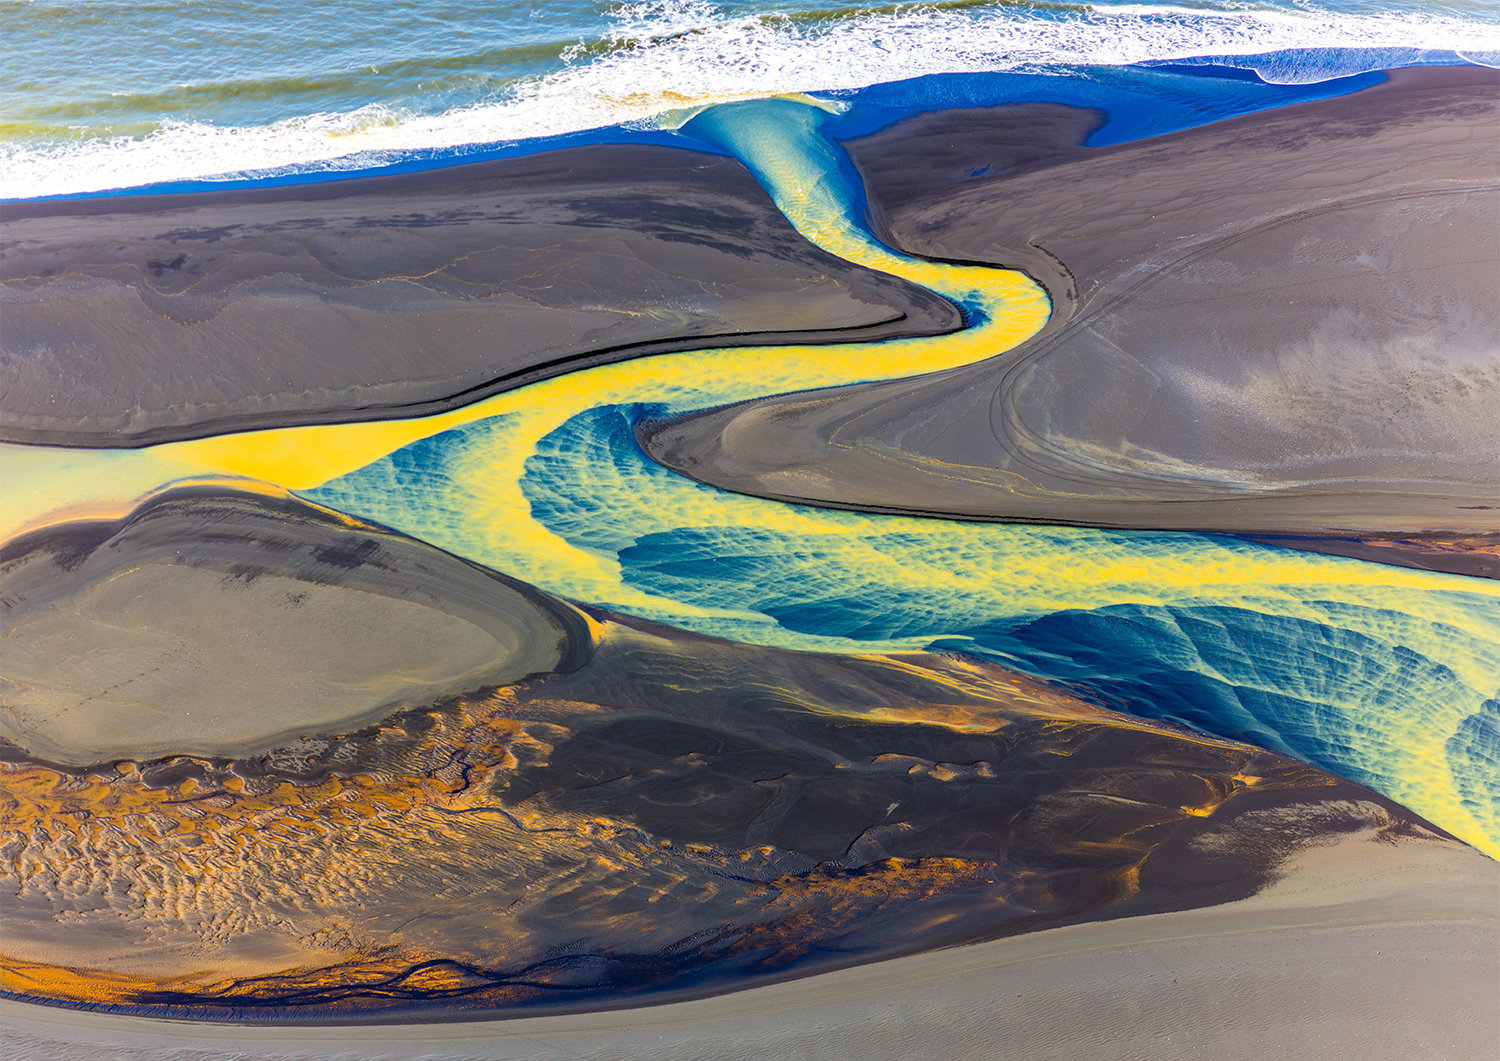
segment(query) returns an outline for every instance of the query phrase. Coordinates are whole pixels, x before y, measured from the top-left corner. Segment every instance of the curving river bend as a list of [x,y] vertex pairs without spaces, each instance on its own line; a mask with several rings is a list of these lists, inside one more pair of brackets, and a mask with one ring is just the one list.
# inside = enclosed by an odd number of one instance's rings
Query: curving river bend
[[39,514],[59,496],[104,506],[182,482],[246,478],[281,486],[321,505],[389,526],[559,595],[711,635],[780,647],[864,653],[927,649],[978,654],[1038,676],[1085,686],[1121,710],[1290,753],[1382,792],[1492,855],[1500,854],[1500,813],[1494,791],[1500,694],[1500,588],[1488,581],[1288,551],[1210,535],[983,524],[807,508],[717,491],[654,464],[635,441],[641,422],[780,392],[920,374],[1001,355],[1036,332],[1047,319],[1047,295],[1021,273],[916,260],[879,245],[861,226],[862,195],[838,146],[820,134],[821,109],[786,98],[710,108],[685,123],[681,134],[740,157],[803,236],[843,258],[920,283],[962,305],[970,325],[957,335],[892,341],[675,353],[591,368],[422,419],[260,431],[133,450],[83,452],[29,447],[7,454],[12,521]]

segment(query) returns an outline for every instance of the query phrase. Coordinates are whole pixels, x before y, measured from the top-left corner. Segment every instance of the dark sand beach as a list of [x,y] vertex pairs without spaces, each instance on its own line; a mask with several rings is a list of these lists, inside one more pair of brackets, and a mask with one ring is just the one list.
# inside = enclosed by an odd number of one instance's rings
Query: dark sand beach
[[[562,598],[385,526],[238,479],[164,489],[101,517],[63,509],[0,550],[0,783],[7,823],[0,998],[3,1052],[49,1058],[557,1058],[1478,1056],[1496,1040],[1500,865],[1391,798],[1286,754],[1114,711],[1086,679],[1048,681],[955,652],[800,651],[720,640]],[[943,374],[778,396],[645,425],[634,435],[661,464],[728,491],[834,506],[957,518],[1222,531],[1282,546],[1494,577],[1497,489],[1494,123],[1500,74],[1467,68],[1402,70],[1368,90],[1112,147],[1085,146],[1099,114],[1051,104],[930,112],[848,144],[882,237],[917,255],[1022,268],[1046,286],[1055,310],[1040,334],[1012,352]],[[0,439],[103,450],[263,427],[412,417],[602,362],[690,348],[943,334],[963,323],[944,298],[828,255],[801,239],[736,161],[642,145],[581,148],[426,172],[319,184],[7,205]],[[1200,624],[1205,642],[1130,641],[1164,686],[1242,655],[1248,665],[1204,711],[1263,695],[1319,740],[1344,741],[1326,704],[1352,684],[1375,750],[1406,752],[1459,802],[1484,788],[1429,749],[1490,740],[1490,702],[1425,733],[1406,693],[1469,695],[1439,649],[1479,628],[1400,614],[1387,583],[1318,623],[1304,616],[1282,670],[1250,666],[1289,635],[1273,600],[1260,627]],[[737,566],[765,600],[686,602],[683,610],[770,617],[814,639],[865,609],[908,612],[963,568],[917,558],[889,602],[853,579],[803,603],[773,582],[819,578],[817,545],[703,504],[729,531],[697,546],[658,542],[636,600]],[[510,508],[458,492],[453,522],[542,537],[562,557],[607,569],[670,533],[613,525],[538,474]],[[441,466],[438,435],[392,456],[391,496],[421,510],[444,475],[493,475],[490,465]],[[591,455],[696,489],[639,456],[625,414]],[[1114,612],[1133,605],[1137,535],[1116,535]],[[573,415],[520,457],[562,475]],[[1368,628],[1398,642],[1403,673],[1374,673],[1386,658],[1356,639]],[[1059,597],[1037,615],[1110,612]],[[1287,750],[1258,718],[1237,736]],[[1195,579],[1153,553],[1159,581]],[[798,564],[752,566],[777,549],[798,551]]]
[[673,148],[621,145],[577,148],[418,173],[315,184],[6,205],[0,291],[6,323],[0,345],[0,440],[75,446],[137,445],[263,427],[422,415],[469,403],[493,393],[597,363],[687,348],[943,333],[961,326],[958,310],[922,288],[835,258],[800,238],[738,161]]
[[[1210,906],[1246,899],[1279,880],[1297,853],[1361,833],[1441,861],[1469,849],[1373,791],[1282,755],[1106,711],[1060,687],[956,656],[832,656],[743,645],[575,608],[406,538],[285,498],[202,490],[167,493],[115,523],[82,523],[26,538],[6,555],[8,707],[0,718],[16,892],[6,903],[4,990],[14,996],[113,1006],[127,1013],[291,1021],[473,1017],[679,999],[1056,926]],[[82,637],[94,650],[43,667],[46,645]]]
[[928,377],[768,398],[659,425],[642,434],[653,457],[706,483],[762,496],[878,510],[1127,527],[1265,532],[1306,537],[1476,537],[1476,551],[1491,550],[1500,485],[1500,441],[1493,414],[1500,383],[1497,361],[1495,123],[1500,106],[1495,70],[1401,69],[1369,89],[1113,147],[1081,146],[1099,115],[1048,104],[924,114],[845,145],[868,185],[875,221],[895,246],[934,258],[1004,263],[1035,275],[1053,297],[1054,315],[1039,337],[992,360]]

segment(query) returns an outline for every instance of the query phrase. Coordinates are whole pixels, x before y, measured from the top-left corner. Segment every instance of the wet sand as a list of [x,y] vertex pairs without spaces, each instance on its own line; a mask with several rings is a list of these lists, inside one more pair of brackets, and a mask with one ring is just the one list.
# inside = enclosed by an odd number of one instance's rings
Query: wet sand
[[532,381],[594,364],[671,350],[947,332],[961,324],[956,308],[920,288],[830,256],[799,237],[747,172],[734,160],[673,148],[621,145],[582,147],[419,173],[294,186],[6,204],[0,292],[6,323],[0,346],[0,440],[95,447],[138,445],[260,427],[411,416],[442,411]]
[[[264,703],[183,696],[105,711],[92,698],[7,733],[31,754],[0,746],[8,840],[0,987],[8,996],[220,1022],[397,1021],[596,1009],[699,997],[903,955],[1054,927],[1236,902],[1274,883],[1297,852],[1367,833],[1370,860],[1411,845],[1436,860],[1481,857],[1389,798],[1282,755],[1107,711],[1063,688],[960,657],[823,655],[741,645],[596,612],[587,642],[554,648],[547,619],[564,606],[511,584],[488,611],[556,653],[555,672],[508,686],[440,697],[381,716],[327,688],[328,672],[308,661],[348,650],[300,627],[307,658],[290,656],[264,681]],[[355,526],[334,535],[294,508],[278,559],[312,595],[357,597],[360,585],[417,599],[422,585],[439,617],[488,604],[482,583],[444,594],[442,566],[411,543]],[[228,555],[268,568],[236,535],[256,525],[254,507],[217,496],[190,510],[217,516],[203,562]],[[145,607],[154,618],[180,605],[213,636],[212,612],[160,579]],[[236,691],[235,652],[210,645],[177,653]],[[183,517],[166,501],[111,536],[129,546]],[[149,565],[149,550],[122,548],[128,563],[101,572],[84,558],[57,592],[73,601],[72,582]],[[233,613],[238,628],[258,629],[256,597]],[[323,567],[310,564],[306,541],[322,542]],[[420,621],[404,632],[420,648],[429,632]],[[224,605],[245,590],[225,579]],[[407,644],[377,646],[395,662]]]
[[725,489],[783,499],[887,511],[1127,527],[1240,531],[1318,538],[1493,533],[1500,490],[1500,440],[1492,413],[1500,388],[1500,324],[1492,289],[1497,267],[1493,127],[1500,104],[1494,70],[1438,68],[1395,71],[1386,82],[1347,97],[1306,103],[1112,148],[1080,146],[1097,114],[1031,105],[921,115],[847,146],[868,183],[877,222],[897,246],[929,257],[1002,263],[1032,272],[1054,298],[1054,315],[1038,338],[991,361],[926,377],[763,399],[666,423],[642,432],[649,453],[668,466]]
[[0,1041],[9,1055],[53,1061],[105,1058],[201,1061],[311,1057],[379,1061],[489,1059],[867,1058],[873,1056],[980,1058],[1154,1059],[1360,1056],[1377,1059],[1485,1057],[1500,1031],[1494,984],[1500,969],[1500,867],[1470,851],[1351,838],[1307,851],[1277,886],[1251,899],[1219,907],[1060,928],[999,941],[923,954],[708,999],[620,1011],[492,1022],[319,1029],[209,1026],[83,1013],[0,1002]]

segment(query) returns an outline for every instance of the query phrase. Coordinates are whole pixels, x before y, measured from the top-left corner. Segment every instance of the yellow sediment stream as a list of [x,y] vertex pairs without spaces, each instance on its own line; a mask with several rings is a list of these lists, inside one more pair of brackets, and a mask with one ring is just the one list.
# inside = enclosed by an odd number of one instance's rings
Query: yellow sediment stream
[[[524,487],[528,465],[546,436],[591,409],[647,401],[677,413],[776,393],[914,375],[994,358],[1034,335],[1048,319],[1048,297],[1018,271],[928,263],[895,253],[866,236],[854,214],[859,198],[834,149],[818,132],[819,111],[789,100],[712,107],[685,125],[684,132],[744,159],[801,234],[836,255],[927,287],[964,305],[974,323],[956,335],[868,343],[715,350],[666,354],[582,370],[441,414],[411,419],[255,431],[131,450],[90,451],[11,446],[4,449],[4,536],[89,514],[122,513],[147,494],[183,482],[235,479],[298,491],[312,491],[423,439],[486,420],[483,451],[464,454],[464,479],[475,484],[454,506],[424,508],[422,483],[409,486],[412,520],[405,524],[376,508],[358,512],[565,596],[714,632],[717,617],[761,621],[765,641],[796,647],[840,647],[841,638],[810,636],[769,623],[752,600],[693,601],[647,591],[629,580],[612,550],[576,544],[537,518]],[[1114,607],[1183,605],[1247,609],[1423,656],[1441,666],[1442,677],[1355,674],[1357,663],[1335,659],[1339,644],[1299,646],[1328,677],[1341,730],[1358,734],[1373,774],[1390,780],[1382,790],[1491,854],[1500,853],[1494,808],[1476,804],[1471,783],[1483,779],[1484,762],[1470,763],[1477,776],[1459,784],[1448,743],[1500,683],[1500,588],[1488,582],[1187,536],[1138,538],[1095,532],[971,525],[808,509],[708,490],[685,481],[640,518],[640,535],[655,527],[737,527],[818,545],[818,556],[784,556],[786,579],[843,578],[851,595],[866,591],[972,608],[977,594],[995,617]],[[941,629],[904,641],[871,639],[865,651],[921,647]],[[1189,660],[1177,664],[1219,678],[1211,664]]]

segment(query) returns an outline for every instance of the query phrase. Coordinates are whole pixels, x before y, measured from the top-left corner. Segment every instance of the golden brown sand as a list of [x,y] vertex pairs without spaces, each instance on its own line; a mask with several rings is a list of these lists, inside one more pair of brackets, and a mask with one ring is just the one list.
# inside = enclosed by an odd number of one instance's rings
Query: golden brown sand
[[206,1026],[0,1004],[6,1056],[40,1061],[165,1058],[169,1061],[302,1058],[422,1059],[737,1059],[927,1057],[963,1061],[998,1058],[1132,1059],[1357,1057],[1398,1061],[1419,1057],[1466,1059],[1486,1056],[1500,1034],[1495,984],[1500,973],[1500,866],[1471,851],[1412,843],[1394,847],[1358,837],[1305,853],[1280,885],[1250,899],[1221,907],[1061,928],[998,942],[929,953],[699,1001],[620,1011],[489,1023],[322,1029]]

